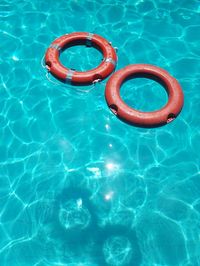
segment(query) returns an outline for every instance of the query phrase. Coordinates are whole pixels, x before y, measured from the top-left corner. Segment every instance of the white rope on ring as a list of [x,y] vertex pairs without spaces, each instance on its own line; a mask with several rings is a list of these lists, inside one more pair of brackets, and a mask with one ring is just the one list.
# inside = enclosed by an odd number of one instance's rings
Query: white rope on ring
[[44,62],[44,56],[45,58],[44,54],[41,60],[41,64],[42,68],[45,68],[46,70],[46,66]]
[[[45,58],[44,54],[43,57],[41,59],[41,64],[42,68],[46,69],[47,71],[46,75],[45,75],[48,81],[57,86],[61,86],[66,88],[67,86],[69,89],[69,85],[67,84],[65,84],[65,85],[58,82],[52,80],[50,77],[48,69],[45,64],[44,61],[44,56]],[[94,89],[97,83],[99,83],[103,80],[99,79],[97,79],[93,81],[92,86],[90,89],[86,90],[79,89],[78,87],[73,87],[73,89],[79,92],[88,93]]]
[[[61,86],[65,88],[66,88],[66,87],[71,89],[71,86],[69,84],[65,84],[54,81],[50,78],[50,73],[51,72],[47,71],[46,75],[45,75],[48,81],[57,86]],[[73,89],[78,92],[84,93],[88,93],[92,91],[94,89],[95,89],[96,84],[100,82],[102,80],[95,80],[92,85],[90,89],[86,90],[79,89],[78,87],[74,87],[73,85]]]

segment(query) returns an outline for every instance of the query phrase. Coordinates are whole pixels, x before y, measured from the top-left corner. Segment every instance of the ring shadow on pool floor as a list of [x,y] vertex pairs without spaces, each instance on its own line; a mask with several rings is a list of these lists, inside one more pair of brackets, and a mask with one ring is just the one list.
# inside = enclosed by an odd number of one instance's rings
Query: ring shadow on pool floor
[[71,186],[66,189],[56,198],[53,208],[53,212],[49,222],[51,224],[48,237],[56,243],[60,242],[60,246],[64,252],[63,258],[67,261],[72,253],[74,258],[75,257],[80,259],[90,257],[95,265],[130,265],[139,266],[142,260],[142,256],[139,247],[135,230],[122,225],[115,225],[109,224],[103,227],[98,226],[98,219],[95,208],[91,200],[91,191]]

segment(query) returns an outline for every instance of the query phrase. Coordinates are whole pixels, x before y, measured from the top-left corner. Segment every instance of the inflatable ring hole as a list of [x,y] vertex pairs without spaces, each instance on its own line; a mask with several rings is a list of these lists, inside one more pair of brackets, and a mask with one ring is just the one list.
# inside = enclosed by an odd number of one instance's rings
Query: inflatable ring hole
[[[167,103],[168,101],[168,97],[164,83],[155,77],[145,74],[137,73],[134,75],[128,76],[123,82],[121,87],[120,90],[120,95],[124,102],[129,106],[134,109],[138,111],[146,112],[150,112],[154,111],[159,110],[164,107]],[[146,97],[149,100],[145,100]]]
[[109,105],[110,110],[116,115],[118,114],[118,107],[114,104],[110,104],[112,105]]
[[171,122],[176,118],[175,114],[171,113],[170,113],[167,118],[167,123],[170,123]]
[[[65,47],[60,54],[59,60],[62,65],[65,66],[67,65],[68,68],[74,68],[78,71],[82,72],[86,72],[95,68],[97,68],[101,64],[102,52],[100,49],[96,49],[96,47],[92,47],[91,49],[86,48],[86,46],[80,43],[74,43],[74,45],[68,45],[67,50],[65,45]],[[94,72],[91,75],[91,78],[93,78]]]
[[47,61],[46,63],[46,67],[49,71],[51,67],[51,62],[49,61]]

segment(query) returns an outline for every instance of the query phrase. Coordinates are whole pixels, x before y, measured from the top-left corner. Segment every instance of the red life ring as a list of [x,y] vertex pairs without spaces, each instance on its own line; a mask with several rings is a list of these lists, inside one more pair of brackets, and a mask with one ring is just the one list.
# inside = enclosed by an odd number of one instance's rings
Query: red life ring
[[[50,46],[47,50],[45,57],[45,61],[46,67],[50,73],[58,79],[64,82],[69,82],[76,85],[90,84],[98,80],[103,80],[113,72],[115,68],[117,60],[117,56],[115,50],[107,40],[98,35],[90,33],[82,32],[73,33],[64,35],[55,40]],[[60,52],[67,48],[76,45],[83,45],[92,46],[101,51],[103,55],[104,59],[99,66],[91,70],[84,72],[79,71],[75,71],[66,67],[62,65],[59,59]]]
[[[114,114],[122,120],[127,123],[141,127],[154,127],[163,125],[168,123],[174,120],[180,112],[183,106],[184,98],[182,90],[179,84],[176,79],[170,76],[168,72],[158,67],[146,64],[133,64],[135,65],[130,65],[114,73],[110,78],[107,83],[105,93],[106,100],[109,107]],[[168,103],[161,109],[156,111],[150,112],[144,112],[138,111],[130,107],[121,99],[120,94],[120,87],[126,80],[135,77],[145,77],[154,80],[158,82],[164,87],[167,92],[168,96]]]

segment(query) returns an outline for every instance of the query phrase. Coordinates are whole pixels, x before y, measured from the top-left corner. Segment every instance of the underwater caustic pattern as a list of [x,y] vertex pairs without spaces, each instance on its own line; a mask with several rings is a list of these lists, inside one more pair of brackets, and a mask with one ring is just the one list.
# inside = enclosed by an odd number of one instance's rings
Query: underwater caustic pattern
[[[1,0],[0,5],[0,43],[1,49],[0,70],[0,266],[161,266],[200,266],[200,155],[200,125],[199,121],[200,101],[200,48],[200,2],[196,0],[192,1],[140,0],[136,1],[84,0],[37,1]],[[139,63],[153,64],[165,69],[180,82],[185,98],[184,108],[178,118],[172,123],[161,128],[149,129],[135,128],[123,123],[110,113],[104,99],[104,92],[106,81],[91,86],[77,88],[59,83],[51,77],[51,83],[46,77],[46,73],[41,64],[44,53],[52,41],[58,37],[74,31],[84,31],[98,34],[111,41],[113,46],[118,47],[118,69],[130,64]],[[155,82],[140,78],[126,82],[122,87],[121,96],[130,106],[143,111],[151,111],[161,108],[167,101],[167,95],[161,86]],[[62,53],[61,60],[65,66],[84,71],[98,66],[102,58],[101,53],[92,48],[80,47],[73,47]]]

